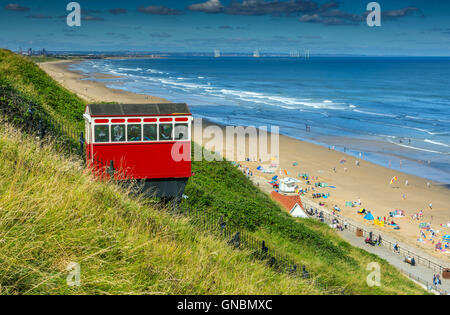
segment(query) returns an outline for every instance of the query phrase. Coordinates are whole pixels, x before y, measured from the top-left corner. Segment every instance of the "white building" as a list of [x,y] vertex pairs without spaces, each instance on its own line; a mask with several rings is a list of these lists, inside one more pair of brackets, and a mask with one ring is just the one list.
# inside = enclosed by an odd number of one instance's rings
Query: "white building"
[[298,179],[290,178],[279,179],[279,188],[281,192],[286,193],[295,193],[299,186],[300,181],[296,180]]

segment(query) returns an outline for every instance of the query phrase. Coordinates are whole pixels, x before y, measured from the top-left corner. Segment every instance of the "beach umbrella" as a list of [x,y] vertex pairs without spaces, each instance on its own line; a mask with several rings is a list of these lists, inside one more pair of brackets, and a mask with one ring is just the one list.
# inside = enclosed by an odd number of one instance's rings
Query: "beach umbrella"
[[390,184],[391,186],[394,182],[398,181],[398,177],[396,176],[395,176],[391,179]]
[[365,219],[371,221],[375,220],[374,219],[374,217],[369,211],[369,214],[368,212],[364,218]]
[[276,181],[278,178],[278,176],[275,176],[271,179],[274,180]]

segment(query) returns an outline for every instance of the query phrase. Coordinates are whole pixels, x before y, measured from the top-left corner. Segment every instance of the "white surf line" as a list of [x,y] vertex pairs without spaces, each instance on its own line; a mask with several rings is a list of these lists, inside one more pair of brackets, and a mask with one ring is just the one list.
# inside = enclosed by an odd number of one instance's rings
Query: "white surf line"
[[427,152],[439,154],[442,154],[449,155],[450,153],[443,152],[439,151],[432,150],[420,148],[415,147],[406,145],[404,144],[397,143],[392,141],[388,139],[385,139],[390,143],[399,146],[415,150]]

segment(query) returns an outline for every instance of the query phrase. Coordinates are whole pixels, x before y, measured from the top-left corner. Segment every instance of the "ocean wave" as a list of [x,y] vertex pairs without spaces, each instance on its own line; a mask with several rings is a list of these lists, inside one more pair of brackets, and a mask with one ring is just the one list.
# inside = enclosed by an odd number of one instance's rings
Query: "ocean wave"
[[446,147],[450,147],[449,145],[436,141],[431,140],[427,139],[425,139],[424,142],[440,146]]
[[118,70],[122,71],[126,71],[139,72],[143,70],[144,69],[137,67],[139,68],[129,68],[119,67]]
[[147,69],[146,72],[149,72],[155,74],[164,74],[164,72],[154,69]]
[[391,139],[386,139],[389,143],[402,147],[411,149],[426,152],[438,154],[449,155],[449,153],[447,152],[438,151],[434,150],[427,149],[413,146],[399,143],[389,140]]
[[[290,110],[302,110],[306,108],[333,110],[344,110],[349,109],[347,105],[342,103],[338,103],[328,99],[321,101],[314,101],[309,98],[303,99],[250,91],[229,89],[225,89],[213,86],[210,82],[194,82],[194,80],[201,80],[205,78],[202,75],[194,78],[186,78],[181,76],[173,77],[169,76],[163,77],[154,77],[143,74],[144,75],[134,74],[128,72],[140,72],[144,70],[140,67],[133,68],[127,67],[117,67],[114,69],[112,65],[102,65],[104,71],[114,75],[121,76],[132,80],[137,83],[143,80],[161,85],[178,89],[182,91],[191,93],[194,89],[197,94],[203,95],[208,94],[213,96],[230,100],[235,99],[235,101],[243,101],[253,103],[260,103],[265,105],[274,106]],[[169,74],[155,69],[146,69],[145,72],[155,74]]]
[[394,118],[398,117],[398,115],[388,114],[383,113],[379,113],[367,111],[357,109],[353,109],[353,111],[358,113],[370,115],[377,116],[392,118]]

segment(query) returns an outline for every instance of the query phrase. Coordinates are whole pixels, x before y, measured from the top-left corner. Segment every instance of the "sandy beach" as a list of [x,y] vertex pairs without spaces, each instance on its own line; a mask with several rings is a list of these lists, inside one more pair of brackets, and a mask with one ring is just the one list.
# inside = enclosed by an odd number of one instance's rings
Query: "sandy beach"
[[[433,242],[429,240],[430,232],[426,233],[428,239],[424,242],[417,242],[420,235],[419,223],[428,222],[434,230],[439,232],[435,242],[441,239],[443,235],[450,234],[450,227],[446,224],[450,222],[450,189],[432,181],[428,187],[428,180],[380,166],[361,159],[357,166],[357,159],[335,150],[281,135],[279,163],[273,170],[275,174],[265,174],[255,169],[262,164],[256,161],[240,163],[253,170],[253,180],[259,183],[261,189],[269,193],[272,189],[268,182],[275,175],[286,177],[284,170],[286,170],[289,176],[300,180],[299,187],[304,188],[313,187],[316,182],[324,182],[337,188],[317,188],[304,196],[312,200],[312,193],[330,193],[330,198],[313,200],[318,203],[323,201],[331,211],[337,205],[341,210],[340,215],[373,227],[401,242],[420,249],[437,258],[447,265],[450,261],[450,250],[445,253],[435,251]],[[148,103],[167,102],[167,100],[153,96],[136,94],[119,90],[107,88],[104,84],[90,80],[82,74],[68,70],[69,61],[43,63],[39,66],[65,87],[89,102]],[[367,221],[357,213],[361,207],[369,211],[376,217],[389,218],[389,212],[400,208],[406,213],[405,217],[392,219],[400,225],[400,230],[395,230],[391,227],[378,227]],[[306,181],[297,175],[310,174],[312,186],[306,186]],[[346,202],[357,202],[361,200],[361,206],[353,207],[345,207]],[[414,220],[410,217],[422,210],[424,216],[419,220]],[[390,181],[395,175],[399,180],[391,185]],[[110,78],[99,73],[96,78]],[[267,170],[270,163],[262,163]],[[208,127],[210,123],[204,123],[203,128]],[[204,145],[209,139],[202,139]],[[197,143],[201,140],[193,138]],[[282,126],[279,132],[283,133]],[[223,156],[227,152],[222,151]],[[428,206],[432,203],[432,209]]]
[[[168,102],[165,99],[153,96],[136,94],[120,90],[112,89],[107,88],[104,84],[89,80],[84,80],[88,78],[88,77],[80,73],[68,70],[68,66],[76,62],[77,61],[63,60],[65,61],[60,61],[44,63],[40,63],[39,66],[57,81],[67,89],[75,93],[84,99],[89,102],[139,103],[143,104],[148,103],[153,103]],[[96,79],[104,79],[113,78],[116,76],[101,74],[96,74]]]

